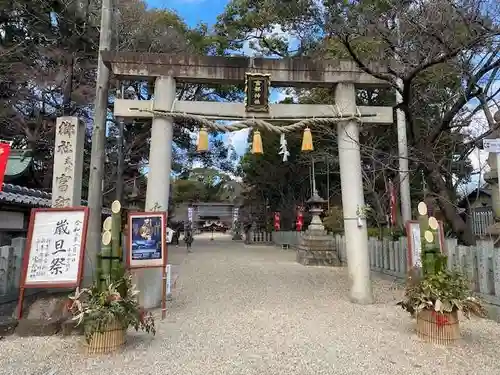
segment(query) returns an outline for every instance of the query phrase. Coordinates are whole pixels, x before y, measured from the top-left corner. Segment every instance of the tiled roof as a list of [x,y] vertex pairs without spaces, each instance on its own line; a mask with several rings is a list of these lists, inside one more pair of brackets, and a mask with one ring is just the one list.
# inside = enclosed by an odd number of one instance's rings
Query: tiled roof
[[0,192],[0,202],[6,203],[26,205],[37,207],[50,207],[52,203],[51,198],[51,194],[40,190],[32,189],[16,185],[4,183],[1,191]]
[[[26,205],[33,207],[52,207],[52,201],[51,194],[40,190],[27,188],[22,186],[4,183],[1,191],[0,192],[0,202],[3,203]],[[110,214],[111,212],[109,208],[103,208],[103,214]],[[82,199],[82,205],[86,206],[88,202]]]

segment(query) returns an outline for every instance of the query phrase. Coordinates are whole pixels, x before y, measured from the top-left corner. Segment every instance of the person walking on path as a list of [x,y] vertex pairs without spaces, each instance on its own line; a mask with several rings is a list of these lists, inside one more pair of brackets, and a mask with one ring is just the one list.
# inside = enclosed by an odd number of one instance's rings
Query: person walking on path
[[186,244],[187,251],[188,253],[192,252],[191,249],[192,244],[194,239],[193,236],[193,232],[191,223],[190,223],[185,227],[185,231],[184,240]]
[[175,244],[176,248],[177,247],[179,246],[180,230],[180,225],[177,225],[177,226],[174,233],[172,241],[172,244]]

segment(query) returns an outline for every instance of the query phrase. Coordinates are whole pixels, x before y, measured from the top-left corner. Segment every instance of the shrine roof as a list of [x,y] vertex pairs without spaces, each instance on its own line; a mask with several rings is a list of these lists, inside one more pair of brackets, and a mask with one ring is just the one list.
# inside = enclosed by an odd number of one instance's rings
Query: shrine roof
[[[33,207],[46,208],[52,207],[52,197],[51,193],[36,189],[33,189],[13,184],[3,183],[0,193],[0,203],[3,203],[17,205],[25,205]],[[111,210],[108,208],[103,208],[102,214],[111,214]],[[82,205],[86,207],[88,203],[86,200],[82,200]]]
[[20,150],[12,149],[9,156],[5,172],[5,177],[17,177],[23,174],[32,162],[32,157],[28,155],[26,150]]
[[52,203],[51,198],[51,194],[43,191],[42,190],[32,189],[16,185],[3,183],[3,187],[1,192],[0,190],[0,202],[14,204],[27,205],[35,207],[51,207]]

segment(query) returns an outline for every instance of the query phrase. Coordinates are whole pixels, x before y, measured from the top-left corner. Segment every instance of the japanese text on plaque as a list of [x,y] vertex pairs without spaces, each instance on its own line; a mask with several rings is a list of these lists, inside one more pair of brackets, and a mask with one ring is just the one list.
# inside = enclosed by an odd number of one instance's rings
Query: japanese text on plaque
[[[76,281],[78,278],[79,264],[81,249],[83,222],[80,218],[65,218],[61,212],[53,222],[41,222],[35,229],[36,237],[33,235],[26,281],[28,283],[67,282]],[[75,216],[71,214],[67,216]]]

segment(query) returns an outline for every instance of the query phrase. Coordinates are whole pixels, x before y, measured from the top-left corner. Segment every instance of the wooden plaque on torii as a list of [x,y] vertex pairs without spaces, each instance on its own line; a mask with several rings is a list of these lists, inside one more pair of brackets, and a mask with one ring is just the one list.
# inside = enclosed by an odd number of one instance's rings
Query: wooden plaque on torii
[[247,72],[245,75],[245,108],[246,112],[269,112],[269,102],[270,80],[270,75],[261,73],[253,73]]

